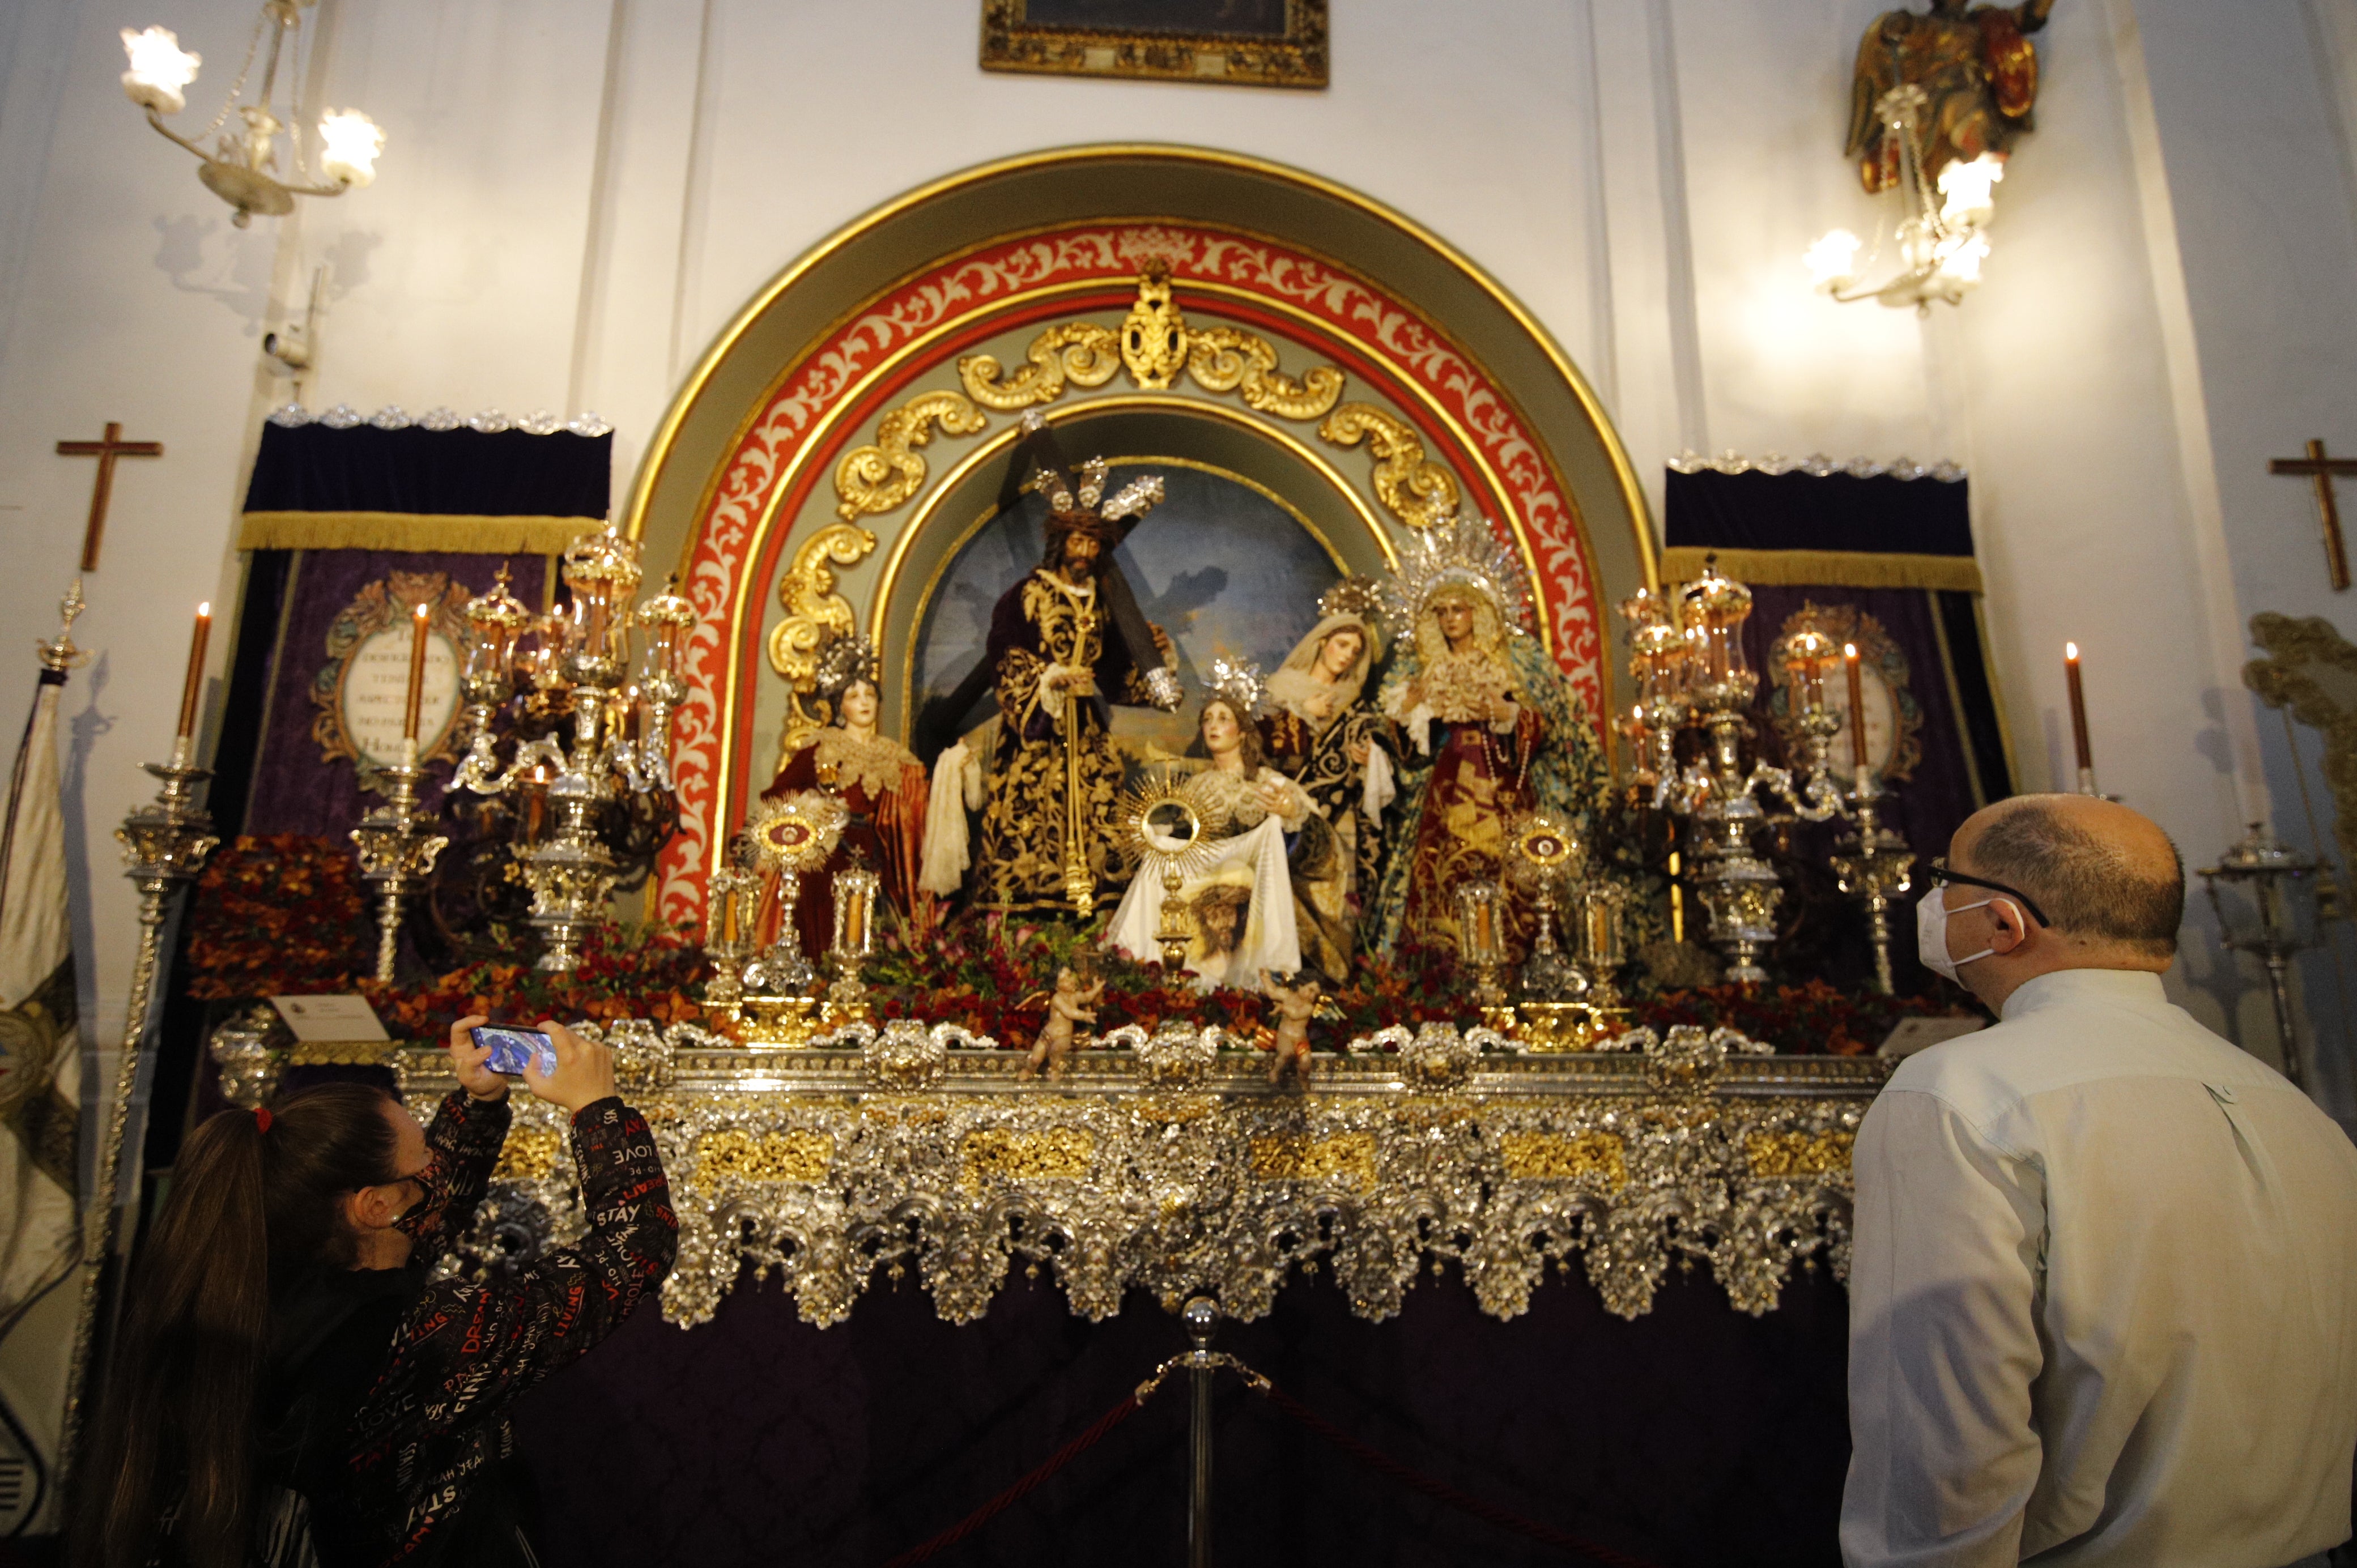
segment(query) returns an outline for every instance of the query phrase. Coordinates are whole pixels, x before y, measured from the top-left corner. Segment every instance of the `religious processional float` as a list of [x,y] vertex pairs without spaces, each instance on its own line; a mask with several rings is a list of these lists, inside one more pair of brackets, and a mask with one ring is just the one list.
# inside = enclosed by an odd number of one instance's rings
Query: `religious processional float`
[[[640,600],[636,543],[608,527],[565,552],[565,600],[535,616],[499,584],[464,607],[465,750],[438,817],[419,808],[414,757],[385,770],[384,800],[352,832],[379,934],[371,1002],[406,1043],[386,1057],[409,1091],[447,1090],[439,1032],[462,1013],[560,1017],[615,1047],[625,1092],[648,1113],[673,1182],[683,1231],[662,1311],[683,1326],[707,1320],[745,1269],[781,1281],[812,1323],[838,1323],[874,1278],[916,1268],[945,1320],[977,1319],[1013,1266],[1053,1274],[1077,1313],[1103,1319],[1141,1287],[1169,1307],[1207,1293],[1231,1316],[1260,1316],[1287,1276],[1331,1271],[1362,1316],[1391,1316],[1419,1271],[1457,1263],[1489,1313],[1515,1316],[1548,1271],[1581,1263],[1611,1311],[1642,1315],[1671,1265],[1704,1264],[1742,1310],[1769,1311],[1794,1265],[1847,1264],[1850,1142],[1885,1068],[1871,1053],[1897,1020],[1940,1005],[1891,995],[1888,910],[1912,865],[1870,765],[1835,772],[1826,686],[1845,650],[1807,625],[1780,642],[1803,741],[1787,768],[1755,755],[1745,586],[1718,573],[1625,602],[1636,694],[1616,779],[1597,728],[1533,635],[1521,564],[1479,516],[1425,530],[1387,583],[1346,579],[1283,669],[1214,663],[1193,757],[1139,764],[1114,746],[1101,697],[1176,709],[1186,694],[1109,557],[1161,492],[1151,478],[1107,498],[1103,464],[1040,468],[1056,557],[1002,599],[991,641],[999,716],[925,765],[876,730],[877,660],[847,628],[807,647],[782,768],[711,879],[700,932],[619,928],[608,917],[617,886],[643,875],[676,823],[669,752],[694,609],[670,589]],[[1861,996],[1770,981],[1785,875],[1769,842],[1794,821],[1842,823],[1829,869],[1867,912],[1879,987]],[[479,1224],[447,1268],[495,1270],[582,1230],[558,1117],[524,1100]],[[159,797],[125,832],[151,907],[198,874],[213,846],[184,737]],[[455,887],[486,938],[471,964],[422,985],[397,978],[403,922]],[[317,885],[315,916],[262,926],[297,944],[360,913],[349,868],[262,855],[220,873],[223,888]],[[258,1103],[289,1056],[264,1009],[220,1026],[210,1047],[232,1101]],[[410,667],[411,749],[425,646],[422,618]],[[1684,937],[1695,915],[1717,958]],[[1849,723],[1862,723],[1851,650]]]

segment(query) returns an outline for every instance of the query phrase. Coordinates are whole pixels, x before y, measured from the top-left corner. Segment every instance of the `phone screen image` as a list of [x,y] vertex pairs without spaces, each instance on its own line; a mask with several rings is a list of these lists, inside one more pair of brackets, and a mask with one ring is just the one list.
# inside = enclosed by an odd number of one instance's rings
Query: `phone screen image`
[[522,1076],[527,1061],[536,1059],[543,1077],[554,1073],[557,1065],[551,1037],[541,1031],[490,1026],[477,1026],[469,1031],[475,1045],[489,1047],[490,1053],[487,1064],[492,1072],[509,1076]]

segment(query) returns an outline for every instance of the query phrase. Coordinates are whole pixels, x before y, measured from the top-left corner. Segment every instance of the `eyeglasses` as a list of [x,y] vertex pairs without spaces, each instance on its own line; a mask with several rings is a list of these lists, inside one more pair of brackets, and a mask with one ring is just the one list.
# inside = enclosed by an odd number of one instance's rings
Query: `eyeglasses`
[[2041,926],[2050,927],[2051,923],[2029,897],[2008,886],[1951,870],[1946,865],[1944,856],[1932,858],[1929,866],[1930,873],[1935,879],[1948,883],[1963,884],[2000,893],[2015,900]]

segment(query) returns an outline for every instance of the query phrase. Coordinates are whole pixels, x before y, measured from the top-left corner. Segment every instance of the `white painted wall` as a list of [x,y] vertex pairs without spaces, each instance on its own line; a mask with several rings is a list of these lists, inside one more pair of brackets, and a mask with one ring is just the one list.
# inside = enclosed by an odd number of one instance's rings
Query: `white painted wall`
[[[131,898],[107,838],[167,746],[187,609],[234,588],[231,523],[259,415],[288,389],[259,368],[259,342],[327,260],[336,274],[312,405],[598,410],[616,422],[624,479],[680,377],[742,301],[800,251],[858,213],[952,169],[1031,148],[1114,138],[1193,143],[1273,157],[1357,187],[1438,231],[1517,292],[1590,373],[1644,469],[1685,448],[1954,457],[1972,466],[2001,677],[2027,785],[2059,777],[2061,640],[2084,644],[2103,780],[2164,822],[2198,863],[2259,811],[2302,838],[2287,748],[2238,688],[2243,622],[2260,607],[2357,621],[2323,586],[2308,491],[2263,469],[2312,434],[2357,454],[2357,326],[2351,0],[2230,8],[2199,0],[2062,0],[2046,34],[2040,121],[2002,187],[1986,287],[1929,319],[1810,295],[1797,253],[1822,229],[1873,221],[1839,149],[1855,41],[1886,0],[1489,0],[1480,7],[1354,0],[1335,6],[1332,89],[1312,94],[986,75],[976,68],[976,0],[322,0],[316,101],[361,104],[392,135],[376,187],[242,233],[118,93],[118,27],[161,22],[208,59],[192,112],[208,114],[235,68],[252,13],[241,0],[22,0],[0,23],[0,614],[29,639],[70,575],[89,475],[48,448],[114,417],[171,455],[125,470],[84,637],[104,658],[74,686],[75,780],[87,864],[81,918],[101,1030],[118,1028],[132,940]],[[0,684],[0,728],[20,723],[33,672]],[[2208,985],[2221,961],[2199,950],[2183,969]]]

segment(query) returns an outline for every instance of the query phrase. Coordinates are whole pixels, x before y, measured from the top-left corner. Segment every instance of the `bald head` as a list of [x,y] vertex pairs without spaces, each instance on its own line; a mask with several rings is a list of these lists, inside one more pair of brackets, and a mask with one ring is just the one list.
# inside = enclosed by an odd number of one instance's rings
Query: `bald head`
[[2017,888],[2037,903],[2052,930],[2091,945],[2118,946],[2144,958],[2166,960],[2173,955],[2185,905],[2182,863],[2169,836],[2147,817],[2115,802],[2072,793],[2012,797],[1976,812],[1958,829],[1951,843],[1950,865],[1956,870]]

